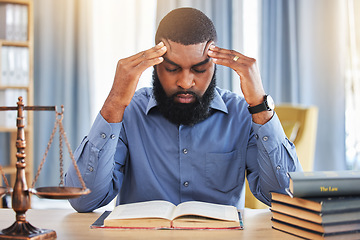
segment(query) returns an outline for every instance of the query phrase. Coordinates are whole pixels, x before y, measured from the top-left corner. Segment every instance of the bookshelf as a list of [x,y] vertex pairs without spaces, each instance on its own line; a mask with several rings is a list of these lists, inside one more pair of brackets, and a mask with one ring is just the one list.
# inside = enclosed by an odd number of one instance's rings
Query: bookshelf
[[[34,105],[33,100],[34,95],[33,84],[33,16],[33,4],[32,0],[0,0],[0,90],[0,106],[16,106],[18,96],[23,96],[25,105]],[[15,165],[17,160],[16,157],[16,111],[6,111],[0,112],[0,134],[6,136],[10,146],[9,149],[1,149],[1,151],[8,152],[9,159],[0,159],[0,162],[11,186],[14,185],[16,170]],[[31,184],[33,179],[33,115],[32,111],[26,111],[26,120],[25,131],[27,148],[26,153],[26,179],[28,184]],[[4,185],[3,181],[1,178],[0,185]],[[1,208],[2,201],[0,201]]]

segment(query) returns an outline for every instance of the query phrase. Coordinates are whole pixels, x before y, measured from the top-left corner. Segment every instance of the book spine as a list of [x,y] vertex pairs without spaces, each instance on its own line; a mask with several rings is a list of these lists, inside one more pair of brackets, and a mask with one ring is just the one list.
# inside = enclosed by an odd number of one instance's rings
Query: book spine
[[356,195],[360,195],[360,179],[354,178],[352,179],[345,179],[341,180],[335,179],[329,179],[305,180],[307,179],[299,180],[301,179],[295,180],[292,179],[293,183],[292,184],[294,188],[290,189],[293,197],[328,197],[339,196]]
[[1,72],[0,83],[1,86],[28,86],[29,82],[29,48],[25,47],[2,46],[0,50],[1,54],[0,71]]
[[28,8],[26,5],[20,4],[4,3],[0,3],[0,39],[4,39],[10,41],[27,41],[28,30]]

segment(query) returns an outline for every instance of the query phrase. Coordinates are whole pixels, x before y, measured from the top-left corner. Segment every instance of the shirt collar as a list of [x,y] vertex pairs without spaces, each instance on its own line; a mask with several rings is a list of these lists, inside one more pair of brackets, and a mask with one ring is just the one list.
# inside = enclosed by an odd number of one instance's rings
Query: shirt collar
[[[218,92],[217,87],[214,92],[214,98],[210,105],[210,108],[221,111],[227,114],[228,112],[228,110],[223,100]],[[157,103],[152,93],[148,103],[146,111],[147,116],[149,112],[152,108],[153,108],[157,106]]]

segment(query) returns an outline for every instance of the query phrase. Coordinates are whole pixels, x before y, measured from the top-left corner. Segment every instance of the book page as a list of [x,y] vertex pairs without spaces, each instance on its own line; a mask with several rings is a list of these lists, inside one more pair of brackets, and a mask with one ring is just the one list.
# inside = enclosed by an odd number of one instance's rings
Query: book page
[[172,215],[175,207],[175,205],[166,201],[157,200],[145,202],[135,203],[120,205],[116,206],[109,216],[105,219],[125,219],[148,218],[163,218],[171,220]]
[[179,204],[174,212],[173,219],[180,216],[189,215],[196,215],[208,217],[216,219],[239,222],[239,218],[237,209],[233,206],[216,204],[208,203],[204,202],[190,201]]

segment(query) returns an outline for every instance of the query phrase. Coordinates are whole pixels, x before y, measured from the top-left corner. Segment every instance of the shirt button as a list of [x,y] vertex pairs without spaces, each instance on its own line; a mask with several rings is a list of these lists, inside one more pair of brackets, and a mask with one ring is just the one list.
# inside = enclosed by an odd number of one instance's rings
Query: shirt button
[[282,169],[281,168],[281,166],[279,165],[275,168],[278,170]]
[[94,168],[93,170],[93,167],[90,166],[89,169],[90,172],[93,172]]
[[258,134],[255,134],[255,139],[258,139],[259,138]]
[[189,182],[187,181],[186,181],[182,184],[186,187],[190,186],[189,185]]
[[262,141],[267,141],[268,139],[267,135],[266,137],[265,135],[262,139],[264,140]]
[[111,134],[110,137],[111,139],[115,139],[115,135],[113,134]]
[[102,139],[105,139],[106,138],[106,134],[105,133],[101,133],[101,135],[100,135]]
[[188,152],[188,151],[185,147],[183,150],[184,155],[185,154],[189,153]]

